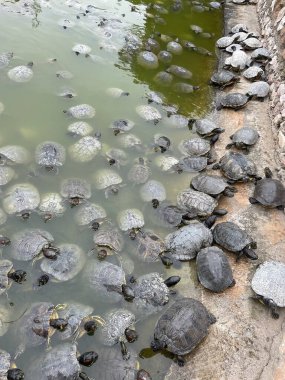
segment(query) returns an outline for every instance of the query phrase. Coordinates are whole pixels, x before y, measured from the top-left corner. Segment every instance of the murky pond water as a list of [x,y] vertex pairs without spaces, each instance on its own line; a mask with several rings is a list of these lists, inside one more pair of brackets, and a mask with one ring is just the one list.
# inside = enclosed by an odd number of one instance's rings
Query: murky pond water
[[[172,229],[161,227],[154,219],[151,203],[142,201],[140,194],[140,185],[131,184],[128,178],[129,169],[139,157],[144,157],[151,170],[150,179],[156,179],[165,186],[167,200],[175,204],[177,192],[189,186],[190,173],[166,173],[159,168],[158,159],[163,154],[154,150],[153,144],[156,133],[166,136],[171,140],[171,148],[163,155],[170,155],[179,159],[182,155],[178,147],[181,140],[193,136],[186,125],[182,129],[171,122],[165,105],[176,104],[180,113],[189,118],[204,116],[210,107],[212,92],[207,83],[216,64],[214,42],[221,32],[221,10],[204,11],[198,2],[182,1],[182,10],[173,11],[173,1],[154,2],[146,1],[135,1],[97,0],[92,2],[50,1],[41,6],[36,2],[32,17],[20,15],[0,8],[0,52],[13,52],[14,56],[9,65],[0,71],[0,99],[5,108],[0,117],[0,146],[21,145],[31,153],[32,160],[26,165],[13,165],[16,175],[9,184],[2,188],[2,199],[10,185],[29,182],[36,186],[40,193],[59,192],[63,179],[75,177],[86,179],[91,185],[92,195],[89,201],[102,206],[106,211],[108,220],[116,225],[118,212],[127,208],[138,208],[144,213],[145,228],[151,229],[163,238]],[[83,250],[86,262],[85,266],[75,278],[66,282],[49,281],[47,285],[35,289],[33,285],[41,273],[39,260],[34,263],[12,260],[16,269],[23,269],[28,272],[27,281],[22,285],[13,284],[8,291],[9,300],[2,294],[1,306],[8,310],[5,320],[16,320],[31,303],[47,301],[56,304],[79,302],[95,308],[93,314],[102,315],[108,310],[118,307],[130,308],[125,301],[111,304],[100,299],[95,290],[88,285],[86,270],[89,262],[96,260],[96,251],[93,256],[87,254],[94,247],[92,230],[88,228],[79,228],[75,222],[76,207],[68,207],[63,216],[50,220],[45,224],[40,215],[32,213],[31,218],[25,221],[14,215],[9,217],[1,229],[2,234],[10,237],[26,228],[40,228],[49,231],[53,236],[57,245],[64,243],[78,244]],[[201,48],[196,51],[185,48],[180,55],[173,54],[171,64],[183,66],[192,72],[193,78],[185,80],[174,77],[170,85],[158,84],[153,78],[161,71],[165,70],[170,64],[159,63],[159,68],[148,70],[138,64],[136,57],[150,36],[160,44],[155,51],[166,50],[167,42],[177,40],[190,42]],[[77,121],[62,111],[79,104],[91,104],[96,110],[96,116],[86,121],[93,127],[92,135],[101,133],[102,150],[89,162],[75,162],[69,148],[79,140],[67,134],[67,126]],[[66,161],[57,173],[41,170],[35,165],[34,153],[38,144],[45,141],[55,141],[66,147]],[[134,264],[133,275],[137,277],[142,274],[157,271],[167,278],[167,272],[160,261],[150,264],[140,261],[137,256],[137,245],[124,233],[125,245],[120,258],[108,256],[107,260],[119,265],[130,258]],[[102,168],[110,168],[120,174],[124,185],[116,195],[112,194],[106,199],[103,191],[95,188],[95,174]],[[163,104],[151,104],[162,114],[162,119],[157,123],[146,121],[137,114],[136,107],[147,104],[147,94],[151,91],[159,91],[165,98]],[[138,314],[136,326],[140,338],[131,346],[138,352],[149,345],[157,315],[147,317]],[[141,366],[151,373],[153,379],[163,379],[172,360],[158,355],[148,359],[139,359]],[[125,147],[126,134],[121,133],[115,136],[111,127],[112,121],[127,118],[135,123],[131,132],[141,140],[141,144],[135,148]],[[0,338],[0,347],[13,355],[22,342],[15,331],[17,323],[10,323],[6,334]],[[29,374],[29,369],[46,349],[45,345],[27,349],[17,359],[17,365]],[[25,83],[14,82],[6,75],[10,69],[33,61],[33,78]],[[95,333],[94,337],[84,336],[78,340],[78,351],[100,350],[101,343]],[[124,149],[127,159],[120,167],[110,165],[105,153],[111,148]],[[201,87],[190,94],[178,93],[176,85],[179,81]],[[88,56],[75,54],[71,49],[77,43],[89,45],[91,50]],[[113,97],[109,88],[119,88],[130,95]],[[199,25],[208,35],[195,34],[190,28],[191,24]],[[51,339],[50,346],[55,347],[60,340],[58,331]],[[4,247],[3,258],[11,259],[11,247]],[[84,372],[97,379],[95,365]],[[77,96],[71,98],[60,96],[63,91]],[[61,26],[62,20],[71,20],[67,28]],[[72,73],[65,79],[60,75],[62,71]],[[11,2],[5,2],[9,8]]]

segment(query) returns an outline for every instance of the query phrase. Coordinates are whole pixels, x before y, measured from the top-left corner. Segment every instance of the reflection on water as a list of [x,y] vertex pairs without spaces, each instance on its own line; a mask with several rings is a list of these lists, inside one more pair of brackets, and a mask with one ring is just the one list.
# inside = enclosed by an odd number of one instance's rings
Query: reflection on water
[[[140,193],[141,185],[131,183],[128,176],[129,170],[139,157],[143,157],[151,172],[149,179],[160,181],[165,187],[167,200],[175,205],[177,192],[189,185],[189,173],[163,172],[158,163],[161,157],[172,156],[175,163],[182,155],[178,147],[181,140],[192,136],[186,125],[189,117],[204,115],[210,107],[211,91],[207,84],[215,63],[215,55],[213,33],[217,39],[221,29],[221,13],[216,10],[201,12],[201,8],[189,1],[175,2],[184,5],[180,11],[171,0],[162,2],[102,0],[94,2],[69,0],[65,2],[51,1],[26,1],[27,6],[23,6],[23,1],[15,2],[16,12],[7,12],[14,10],[11,2],[5,1],[0,9],[0,52],[13,52],[13,57],[8,66],[0,70],[0,101],[5,106],[0,118],[1,126],[0,145],[22,145],[31,153],[32,159],[27,165],[14,165],[15,175],[8,185],[3,186],[2,198],[11,185],[28,182],[34,185],[41,194],[60,191],[62,180],[71,177],[83,178],[90,182],[92,194],[89,200],[105,208],[108,222],[112,221],[116,226],[118,213],[126,208],[139,208],[144,214],[145,228],[152,229],[163,238],[171,229],[160,225],[154,217],[151,204],[142,200]],[[10,312],[2,318],[6,321],[17,319],[32,302],[47,301],[56,304],[79,302],[92,306],[95,315],[102,315],[113,307],[128,307],[127,303],[122,301],[111,305],[100,300],[96,293],[88,284],[85,268],[72,280],[65,282],[50,281],[47,285],[35,290],[33,284],[42,273],[40,267],[41,260],[30,262],[12,260],[16,269],[22,269],[28,271],[28,278],[24,285],[13,284],[8,291],[9,301],[2,295],[2,306]],[[67,207],[66,212],[60,217],[44,222],[40,215],[34,212],[28,221],[10,215],[0,232],[9,237],[25,228],[44,228],[53,235],[56,245],[67,243],[79,245],[83,249],[86,262],[92,258],[87,254],[94,246],[91,228],[78,227],[75,222],[76,208]],[[155,83],[154,78],[158,72],[166,70],[169,64],[160,63],[158,68],[149,71],[137,63],[137,53],[154,41],[158,42],[153,51],[166,50],[168,41],[184,41],[184,46],[196,45],[199,49],[194,50],[183,48],[182,54],[173,56],[171,64],[181,66],[192,72],[192,78],[183,80],[174,76],[171,85],[167,86]],[[95,108],[95,116],[84,121],[89,123],[88,132],[102,143],[102,148],[91,161],[81,162],[70,155],[70,148],[80,139],[67,133],[68,127],[77,120],[62,111],[79,104],[89,104]],[[63,145],[67,152],[66,163],[56,171],[47,172],[38,168],[35,163],[34,154],[37,145],[45,141],[54,141]],[[133,276],[157,271],[167,278],[167,272],[160,262],[147,264],[138,259],[136,244],[124,233],[125,245],[120,256],[108,256],[107,260],[116,264],[130,266],[129,259],[134,262]],[[113,165],[111,169],[120,175],[122,182],[118,194],[112,194],[106,199],[103,190],[96,189],[96,177],[102,168],[110,168],[110,153],[111,148],[123,149],[125,154],[119,165]],[[150,91],[159,91],[163,98],[162,104],[151,103],[163,117],[158,123],[148,122],[138,115],[136,107],[148,104],[147,95]],[[136,327],[140,337],[132,346],[138,352],[149,345],[157,315],[145,319],[138,315]],[[157,355],[147,359],[140,359],[141,366],[151,372],[153,379],[163,379],[170,362],[169,358]],[[14,67],[24,65],[32,62],[33,78],[25,83],[18,83],[11,80],[6,73]],[[14,354],[21,343],[15,331],[15,324],[11,323],[6,334],[0,338],[0,347]],[[17,359],[17,365],[27,372],[29,367],[47,347],[27,348]],[[85,336],[79,340],[78,348],[81,353],[92,349],[100,351],[101,344],[95,334],[93,338]],[[135,124],[129,132],[114,135],[113,121],[127,119]],[[157,134],[166,135],[171,142],[170,149],[162,154],[159,149],[155,149],[154,138]],[[175,91],[175,83],[184,82],[201,88],[189,94],[181,94]],[[181,125],[168,115],[166,106],[175,105],[185,117]],[[86,56],[82,54],[76,55],[71,49],[77,44],[88,45],[92,51]],[[128,134],[132,134],[142,142],[132,148],[128,144]],[[191,23],[197,25],[210,35],[195,34],[190,28]],[[11,259],[11,247],[4,247],[3,258]],[[96,364],[85,372],[96,378]],[[50,343],[54,347],[60,340],[55,332]]]

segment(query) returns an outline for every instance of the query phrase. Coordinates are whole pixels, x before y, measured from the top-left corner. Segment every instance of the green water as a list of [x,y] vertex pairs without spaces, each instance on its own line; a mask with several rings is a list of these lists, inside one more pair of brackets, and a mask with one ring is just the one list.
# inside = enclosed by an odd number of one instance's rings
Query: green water
[[[156,226],[151,219],[150,207],[140,199],[139,187],[128,183],[127,174],[134,160],[141,156],[147,157],[152,173],[150,178],[160,180],[166,188],[168,200],[175,203],[177,192],[189,186],[190,174],[164,173],[153,163],[158,154],[152,148],[153,136],[157,133],[168,136],[172,142],[170,155],[180,158],[181,154],[176,146],[182,139],[192,136],[187,128],[168,127],[166,112],[161,105],[154,105],[164,117],[157,125],[145,121],[139,117],[135,110],[138,105],[147,104],[146,94],[149,90],[162,92],[168,103],[177,105],[180,113],[190,117],[205,116],[209,111],[213,93],[207,83],[216,64],[214,43],[221,33],[222,24],[221,11],[196,12],[189,1],[183,1],[184,10],[178,13],[159,14],[166,24],[157,21],[157,12],[146,9],[148,1],[129,1],[102,0],[81,3],[97,6],[84,17],[76,2],[48,1],[46,6],[36,7],[36,12],[31,17],[8,12],[0,8],[0,52],[12,51],[14,56],[8,67],[0,70],[0,101],[6,106],[0,117],[0,145],[22,145],[31,152],[32,160],[28,166],[14,166],[17,176],[2,189],[2,197],[10,185],[26,182],[34,184],[41,194],[49,192],[59,192],[62,179],[73,177],[86,178],[92,185],[92,196],[90,201],[102,205],[106,210],[108,219],[116,223],[118,211],[135,207],[143,210],[146,228],[151,228],[162,237],[172,230]],[[172,64],[182,65],[193,73],[192,81],[186,81],[201,88],[190,95],[177,94],[172,88],[159,86],[153,80],[154,74],[164,69],[164,64],[155,70],[147,70],[139,66],[135,59],[128,63],[122,56],[126,35],[133,32],[144,41],[151,36],[161,34],[190,41],[212,52],[213,56],[204,56],[195,52],[184,51],[180,56],[173,56]],[[109,305],[100,303],[96,294],[86,283],[83,270],[72,280],[65,283],[50,282],[44,287],[34,290],[33,285],[40,273],[39,261],[34,264],[22,262],[14,262],[16,269],[26,269],[29,277],[23,286],[13,284],[8,291],[9,301],[3,294],[1,304],[10,311],[8,319],[16,319],[30,303],[38,301],[48,301],[55,304],[73,301],[88,304],[94,307],[95,314],[101,315],[112,307],[128,307],[128,303]],[[135,127],[130,131],[141,139],[145,148],[142,153],[127,147],[128,164],[115,169],[121,176],[125,185],[118,194],[106,200],[103,192],[94,188],[94,175],[98,169],[110,167],[103,153],[110,147],[120,147],[119,139],[109,127],[112,121],[125,117],[135,122]],[[92,232],[88,229],[79,229],[74,222],[75,209],[68,208],[64,215],[45,224],[39,215],[34,213],[27,222],[15,216],[9,216],[6,224],[1,227],[1,234],[9,236],[25,228],[40,228],[48,230],[54,237],[56,244],[75,243],[82,247],[88,260],[87,252],[93,248]],[[69,158],[68,147],[77,141],[66,134],[68,125],[75,121],[62,112],[70,107],[86,102],[96,108],[95,118],[87,120],[102,137],[102,152],[89,163],[75,163]],[[29,175],[37,169],[34,160],[34,152],[37,145],[46,140],[56,141],[67,147],[67,160],[57,175],[45,174],[34,176]],[[122,256],[131,258],[135,265],[134,275],[156,271],[167,277],[167,272],[160,263],[149,265],[136,260],[135,246],[125,235],[126,244]],[[153,379],[163,379],[171,361],[160,355],[147,359],[140,359],[141,366],[151,373]],[[132,346],[138,351],[149,346],[157,314],[136,324],[140,339]],[[34,62],[32,80],[27,83],[17,83],[10,80],[7,73],[10,68]],[[17,366],[27,372],[31,362],[35,363],[38,357],[47,348],[42,346],[34,349],[27,349],[17,360]],[[0,338],[0,347],[14,354],[20,343],[14,333],[14,324],[9,324],[8,332]],[[80,352],[98,348],[100,345],[96,337],[82,337],[78,344]],[[87,44],[92,48],[91,57],[76,56],[72,50],[75,43]],[[206,39],[190,31],[189,24],[199,25],[207,32],[214,33],[214,38]],[[113,98],[105,91],[111,87],[117,87],[129,92],[129,96]],[[68,99],[56,95],[64,88],[72,88],[77,94],[76,98]],[[57,24],[61,18],[68,18],[75,23],[73,28],[64,29]],[[74,75],[71,79],[58,78],[55,73],[60,70],[67,70]],[[96,378],[96,364],[84,372]],[[97,26],[102,17],[110,21],[105,27]],[[9,247],[3,249],[2,258],[9,258]],[[50,345],[56,346],[58,339],[54,333]],[[160,1],[167,10],[172,1]],[[157,36],[162,50],[167,45]],[[131,12],[131,4],[136,4],[137,12]]]

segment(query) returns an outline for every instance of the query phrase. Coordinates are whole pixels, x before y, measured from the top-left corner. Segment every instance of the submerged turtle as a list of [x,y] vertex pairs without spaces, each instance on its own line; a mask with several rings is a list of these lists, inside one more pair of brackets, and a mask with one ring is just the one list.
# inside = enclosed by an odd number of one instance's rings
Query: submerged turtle
[[264,76],[264,72],[263,69],[257,66],[251,66],[242,73],[243,76],[247,79],[251,81],[255,81],[260,79]]
[[0,350],[0,379],[6,380],[24,380],[25,376],[23,371],[21,369],[17,368],[15,364],[12,362],[11,355],[7,352],[3,350]]
[[45,222],[55,217],[62,216],[66,210],[66,206],[64,205],[63,198],[57,193],[47,193],[42,195],[41,200],[39,207],[39,211],[43,218]]
[[0,294],[2,294],[5,292],[10,288],[12,284],[12,280],[17,283],[19,284],[23,283],[26,279],[26,277],[27,273],[25,271],[21,270],[16,270],[13,268],[13,264],[10,260],[2,259],[4,260],[0,260]]
[[109,148],[105,153],[105,155],[108,161],[110,166],[114,166],[113,165],[119,168],[120,168],[121,165],[124,166],[128,163],[129,159],[128,156],[124,150],[116,148]]
[[143,215],[140,210],[139,210],[135,208],[131,209],[127,209],[120,211],[117,217],[119,228],[123,231],[129,231],[133,236],[133,233],[140,229],[144,226],[144,219]]
[[24,220],[30,218],[30,213],[37,208],[40,202],[40,196],[38,190],[32,184],[28,183],[22,183],[14,185],[8,189],[3,200],[3,207],[5,211],[9,214],[20,214]]
[[123,132],[127,132],[131,130],[134,126],[136,124],[132,121],[128,119],[120,119],[113,121],[110,127],[111,128],[112,128],[115,135],[116,135]]
[[70,146],[68,150],[71,157],[73,161],[78,162],[88,162],[92,160],[98,153],[101,149],[102,145],[100,141],[97,137],[89,136],[84,136],[74,144]]
[[166,199],[166,190],[164,186],[161,182],[154,180],[148,180],[140,189],[140,195],[143,201],[148,202],[155,200],[160,201],[162,201]]
[[154,69],[158,68],[159,64],[157,56],[153,52],[147,51],[143,51],[139,53],[137,59],[138,64],[143,67],[149,69]]
[[92,227],[94,223],[102,223],[105,219],[107,215],[105,209],[99,205],[94,203],[90,203],[86,202],[87,203],[83,204],[79,207],[75,213],[74,218],[77,225],[82,226],[88,226],[88,225]]
[[162,171],[171,173],[172,172],[176,172],[176,167],[179,163],[179,160],[175,157],[171,156],[159,155],[161,156],[157,156],[154,160],[154,164]]
[[191,182],[191,186],[196,190],[200,192],[202,192],[216,198],[223,194],[224,196],[233,197],[236,190],[234,187],[228,185],[228,184],[223,178],[219,176],[203,174],[200,174],[192,178]]
[[151,171],[148,165],[147,164],[146,160],[141,157],[138,159],[138,163],[135,163],[130,169],[127,176],[128,176],[129,181],[130,181],[136,184],[141,184],[145,183],[148,179],[151,173]]
[[270,89],[270,87],[268,83],[264,81],[259,81],[252,83],[249,87],[247,92],[246,95],[252,99],[262,100],[268,96]]
[[217,107],[218,111],[219,110],[223,108],[228,108],[236,110],[243,108],[247,103],[249,100],[249,96],[239,93],[228,93],[220,98],[219,103],[220,103]]
[[21,83],[29,82],[32,79],[33,75],[32,66],[34,65],[31,63],[27,65],[25,65],[17,66],[9,70],[7,74],[10,79],[16,82]]
[[182,221],[182,217],[185,213],[185,211],[183,211],[176,206],[166,201],[162,201],[164,202],[160,202],[159,206],[156,208],[152,208],[152,212],[150,216],[153,223],[158,226],[167,228],[171,228],[176,227],[180,225]]
[[48,141],[38,145],[35,152],[35,157],[36,163],[47,170],[53,170],[63,165],[65,161],[65,149],[61,144],[54,142]]
[[196,257],[197,253],[203,248],[210,246],[212,243],[213,239],[211,231],[204,224],[196,222],[183,227],[178,230],[167,235],[165,239],[166,248],[170,251],[171,255],[175,258],[181,261],[188,261]]
[[192,73],[184,67],[175,65],[170,65],[166,71],[166,72],[170,73],[180,78],[185,79],[191,79],[192,77]]
[[236,224],[232,222],[223,222],[216,225],[213,230],[213,237],[215,242],[223,248],[238,255],[237,260],[244,254],[249,258],[253,260],[258,258],[257,254],[252,250],[256,247],[256,243],[253,240],[247,233],[246,231],[242,229]]
[[6,166],[0,166],[0,186],[3,186],[7,184],[13,179],[15,175],[15,171],[10,167]]
[[122,179],[120,175],[116,172],[110,169],[100,169],[95,173],[94,177],[95,187],[99,190],[104,190],[105,192],[105,197],[108,198],[109,194],[117,194],[119,190],[119,188],[123,186],[121,183],[122,183]]
[[159,261],[162,253],[166,251],[165,243],[162,239],[151,230],[147,230],[140,234],[137,234],[136,238],[136,242],[137,248],[135,251],[137,257],[144,262],[150,263]]
[[16,145],[6,145],[8,146],[1,147],[0,150],[0,162],[3,164],[9,164],[7,165],[14,164],[26,164],[28,163],[30,159],[30,155],[28,151],[24,147]]
[[180,82],[173,84],[173,90],[176,92],[183,94],[189,94],[193,92],[194,91],[198,90],[201,87],[197,86],[194,86],[188,83]]
[[124,241],[122,235],[119,231],[114,225],[110,224],[104,224],[99,230],[95,231],[93,236],[93,240],[96,246],[96,247],[101,248],[101,247],[106,248],[117,253],[121,251],[124,245]]
[[81,121],[77,121],[79,122],[75,122],[69,125],[67,129],[68,133],[69,134],[73,137],[83,137],[89,135],[93,132],[93,127],[89,124],[87,122]]
[[284,210],[285,202],[285,190],[284,186],[281,181],[272,178],[272,173],[269,168],[265,168],[265,178],[257,181],[254,191],[253,197],[249,198],[250,203],[255,204],[260,204],[265,207],[271,208],[275,208],[275,207],[279,209]]
[[243,50],[243,48],[240,44],[236,43],[234,44],[233,44],[229,46],[225,49],[226,52],[232,54],[236,51],[241,50]]
[[136,111],[139,116],[146,121],[152,121],[155,123],[153,124],[157,124],[162,117],[159,111],[155,108],[149,105],[141,105],[136,107]]
[[230,137],[232,141],[233,142],[229,144],[226,146],[226,150],[234,146],[238,149],[243,149],[247,151],[248,151],[249,147],[255,144],[258,140],[260,136],[256,129],[249,127],[243,127],[238,130],[232,135]]
[[248,33],[248,27],[244,24],[243,24],[239,23],[241,24],[236,24],[236,25],[232,27],[230,33],[233,34],[237,33],[242,32]]
[[216,318],[209,312],[202,303],[197,300],[189,298],[184,298],[177,301],[164,312],[157,322],[154,331],[154,339],[151,344],[152,349],[155,351],[162,349],[166,349],[175,355],[176,360],[179,366],[183,366],[185,362],[183,356],[191,352],[208,334],[208,329],[210,325],[216,322]]
[[241,43],[245,50],[254,50],[262,47],[262,43],[257,38],[251,37],[250,37],[241,42]]
[[85,200],[90,198],[91,196],[91,188],[90,184],[86,181],[82,179],[76,178],[70,178],[63,180],[61,184],[61,195],[66,199],[67,199],[71,206],[72,207],[77,205],[81,203]]
[[163,104],[166,102],[166,99],[164,95],[160,92],[152,91],[150,91],[146,93],[146,96],[149,104],[150,103]]
[[214,85],[219,87],[224,88],[228,86],[232,85],[239,81],[239,77],[231,72],[231,71],[226,70],[222,70],[212,75],[210,82]]
[[81,104],[76,106],[71,107],[66,111],[63,112],[67,114],[73,117],[77,119],[86,119],[93,118],[95,115],[95,110],[91,105],[85,104]]
[[218,204],[217,200],[209,195],[202,192],[190,189],[187,189],[182,191],[177,194],[177,206],[186,211],[189,218],[202,217],[206,217],[212,214],[214,210]]
[[128,134],[119,135],[117,139],[120,145],[124,148],[129,148],[141,151],[144,149],[142,144],[142,140],[138,137],[135,135],[130,133]]
[[228,288],[235,285],[235,281],[233,278],[232,271],[227,257],[222,250],[217,247],[209,247],[203,249],[198,253],[196,258],[197,272],[199,280],[204,287],[214,292],[221,292]]
[[76,55],[83,54],[81,55],[89,56],[90,51],[91,53],[91,49],[88,45],[82,44],[78,44],[74,45],[72,49]]
[[9,65],[11,60],[12,60],[14,53],[12,52],[4,52],[0,54],[0,69],[2,69],[8,66]]
[[268,307],[270,308],[271,312],[273,318],[277,319],[279,318],[278,307],[285,308],[285,264],[277,261],[264,261],[257,269],[253,277],[251,282],[251,286],[253,290],[256,294],[256,298],[258,299]]

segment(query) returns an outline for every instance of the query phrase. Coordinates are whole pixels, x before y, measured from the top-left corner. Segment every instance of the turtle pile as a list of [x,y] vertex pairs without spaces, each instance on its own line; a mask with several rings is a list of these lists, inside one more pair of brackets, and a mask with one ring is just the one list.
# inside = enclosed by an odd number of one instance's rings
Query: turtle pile
[[[213,32],[199,25],[189,25],[188,14],[202,15],[206,21],[221,14],[222,4],[216,1],[172,0],[164,2],[159,1],[131,6],[128,12],[145,13],[151,26],[145,37],[126,26],[116,12],[75,1],[67,1],[67,8],[60,9],[61,19],[55,24],[65,36],[78,28],[78,37],[93,31],[98,41],[98,46],[77,41],[64,45],[75,72],[68,71],[72,66],[51,58],[46,62],[22,62],[15,53],[7,52],[0,53],[0,69],[9,90],[7,94],[37,87],[37,77],[51,74],[45,89],[56,103],[57,137],[34,139],[32,131],[21,126],[22,140],[29,140],[30,145],[0,137],[0,249],[0,336],[7,334],[7,341],[2,340],[0,355],[0,380],[90,380],[94,378],[106,380],[157,380],[161,369],[156,359],[147,361],[158,353],[182,366],[191,352],[210,334],[218,318],[196,297],[183,297],[175,286],[180,282],[181,268],[195,261],[196,287],[212,294],[230,292],[236,283],[228,256],[245,261],[258,259],[257,243],[247,228],[225,216],[229,212],[218,204],[223,197],[235,198],[239,183],[254,182],[255,188],[248,202],[258,208],[285,210],[285,187],[268,168],[258,168],[247,154],[262,136],[253,127],[245,126],[234,133],[225,147],[226,152],[217,162],[215,145],[224,131],[211,114],[197,110],[186,113],[180,105],[186,100],[192,104],[209,81],[199,80],[190,64],[192,57],[210,65],[216,47],[226,56],[224,67],[213,74],[209,83],[222,91],[237,85],[241,75],[249,82],[246,93],[232,91],[221,94],[217,107],[239,110],[253,100],[261,101],[269,95],[269,86],[265,81],[265,66],[272,56],[262,45],[259,35],[249,31],[246,25],[236,24],[227,35],[215,41]],[[285,307],[285,263],[267,260],[256,270],[251,283],[254,296],[269,307],[273,318],[279,318],[280,308]],[[95,88],[92,77],[110,64],[104,55],[115,51],[118,62],[114,66],[126,65],[136,73],[147,72],[148,86],[138,98],[133,92],[134,82],[123,88],[110,87],[106,76],[104,94]],[[187,18],[187,28],[178,37],[173,29],[164,34],[169,16]],[[13,118],[3,93],[0,109],[3,125]],[[86,70],[89,74],[86,95],[81,84],[74,90],[74,78]],[[247,4],[250,0],[232,0],[237,4]],[[103,99],[102,106],[98,105],[94,94]],[[25,113],[20,112],[25,125]],[[98,84],[103,81],[99,73]],[[58,83],[65,85],[57,90]]]

